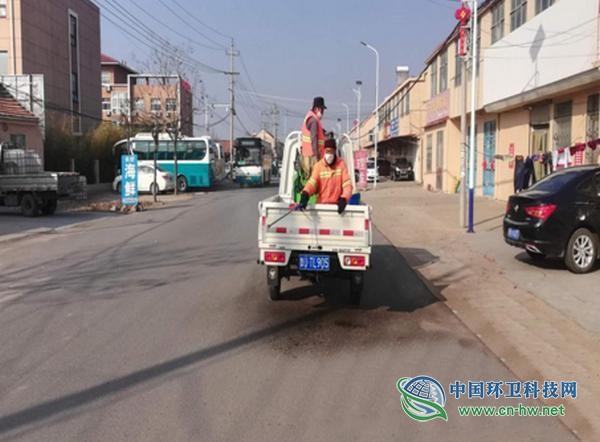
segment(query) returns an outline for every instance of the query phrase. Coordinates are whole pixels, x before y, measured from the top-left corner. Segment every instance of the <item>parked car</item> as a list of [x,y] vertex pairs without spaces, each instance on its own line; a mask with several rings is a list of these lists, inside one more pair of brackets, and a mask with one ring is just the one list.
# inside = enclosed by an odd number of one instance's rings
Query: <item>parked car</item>
[[379,179],[376,168],[375,167],[375,159],[370,157],[367,161],[367,181],[368,183],[372,183],[376,180],[375,179],[379,180]]
[[382,177],[390,177],[392,168],[391,169],[391,164],[388,160],[381,158],[379,158],[377,162],[378,164],[378,180]]
[[[154,194],[154,166],[149,164],[138,164],[138,192],[149,192]],[[157,188],[158,193],[174,190],[174,180],[172,174],[158,167],[157,170],[157,177],[156,182],[158,189]],[[120,193],[121,191],[121,175],[119,170],[119,174],[115,178],[113,182],[113,191]]]
[[537,183],[529,189],[510,197],[507,205],[503,228],[505,241],[511,245],[522,248],[534,259],[542,259],[546,257],[559,257],[563,259],[567,268],[573,273],[586,273],[593,269],[599,256],[600,210],[600,166],[595,165],[567,168],[556,172]]
[[415,177],[412,163],[405,158],[398,158],[392,165],[390,178],[394,181],[406,180],[410,181],[414,181]]

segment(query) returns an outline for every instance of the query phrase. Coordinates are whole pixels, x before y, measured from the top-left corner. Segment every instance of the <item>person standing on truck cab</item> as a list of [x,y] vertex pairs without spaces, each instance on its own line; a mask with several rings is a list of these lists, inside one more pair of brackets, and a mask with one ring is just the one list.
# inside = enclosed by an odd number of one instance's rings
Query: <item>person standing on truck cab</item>
[[313,168],[312,173],[301,194],[300,202],[298,206],[299,209],[305,209],[307,205],[310,196],[318,192],[317,204],[337,204],[339,215],[343,212],[352,194],[352,184],[348,170],[344,161],[337,156],[337,148],[335,139],[327,139],[325,142],[324,157]]
[[301,167],[305,177],[309,177],[315,164],[322,158],[324,153],[325,133],[321,121],[326,106],[323,97],[315,97],[313,101],[313,105],[311,109],[307,114],[303,122],[302,128],[301,161]]

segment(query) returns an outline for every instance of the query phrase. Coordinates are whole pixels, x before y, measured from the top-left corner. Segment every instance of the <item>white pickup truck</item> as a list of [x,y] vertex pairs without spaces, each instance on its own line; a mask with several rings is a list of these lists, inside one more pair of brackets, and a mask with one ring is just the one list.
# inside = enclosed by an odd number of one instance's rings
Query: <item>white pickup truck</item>
[[[330,276],[350,279],[350,301],[354,304],[359,304],[362,292],[365,271],[370,267],[370,258],[372,241],[371,218],[371,208],[367,205],[360,203],[356,205],[348,204],[341,216],[337,212],[337,205],[323,204],[309,205],[305,211],[295,211],[294,190],[301,137],[301,132],[292,132],[285,141],[278,195],[262,200],[259,204],[258,241],[259,253],[259,264],[266,265],[270,299],[275,300],[280,298],[282,277],[288,279],[292,276],[307,276],[317,280],[323,276]],[[340,154],[346,163],[355,189],[353,151],[352,144],[346,136],[339,146]]]

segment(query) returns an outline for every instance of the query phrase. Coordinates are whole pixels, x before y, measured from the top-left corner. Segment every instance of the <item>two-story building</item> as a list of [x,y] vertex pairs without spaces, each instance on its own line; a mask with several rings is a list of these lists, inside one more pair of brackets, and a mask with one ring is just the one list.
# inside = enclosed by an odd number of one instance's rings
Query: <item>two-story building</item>
[[[598,161],[598,153],[594,141],[598,139],[598,124],[600,64],[599,0],[488,0],[481,3],[479,11],[477,40],[480,49],[476,69],[477,101],[476,105],[475,182],[476,194],[503,199],[514,193],[515,162],[528,159],[545,163],[544,174],[553,169],[557,160],[572,165]],[[424,154],[424,169],[423,182],[426,187],[453,193],[459,189],[461,166],[461,114],[465,102],[467,106],[467,131],[470,120],[471,62],[467,61],[466,73],[462,68],[462,58],[458,56],[458,26],[426,61],[425,78],[427,98],[425,104],[424,132],[421,141]]]
[[122,62],[103,54],[101,62],[102,93],[102,116],[105,121],[110,121],[116,124],[124,124],[130,118],[132,124],[145,124],[152,121],[172,122],[179,119],[182,135],[193,136],[193,98],[191,86],[184,80],[175,76],[139,73]]

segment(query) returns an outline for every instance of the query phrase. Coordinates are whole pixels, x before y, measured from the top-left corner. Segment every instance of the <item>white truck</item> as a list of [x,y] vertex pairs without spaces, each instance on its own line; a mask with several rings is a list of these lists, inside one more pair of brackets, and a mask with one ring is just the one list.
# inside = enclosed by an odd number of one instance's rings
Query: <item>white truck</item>
[[50,215],[54,214],[59,199],[83,199],[87,198],[86,185],[86,179],[77,173],[71,172],[49,172],[43,171],[41,159],[35,152],[18,148],[11,148],[5,144],[0,144],[0,206],[19,206],[24,216]]
[[[258,240],[259,254],[259,264],[266,266],[270,299],[275,300],[280,299],[282,278],[288,279],[292,276],[305,276],[317,280],[323,276],[330,276],[350,279],[350,302],[359,305],[362,292],[365,272],[371,265],[370,259],[372,242],[371,211],[370,206],[360,203],[356,205],[349,204],[341,215],[337,213],[337,205],[325,204],[309,205],[305,211],[296,211],[294,182],[296,178],[301,136],[301,132],[292,132],[285,141],[278,195],[262,200],[259,204]],[[355,189],[353,147],[348,137],[344,137],[339,147],[340,154],[346,163]]]

